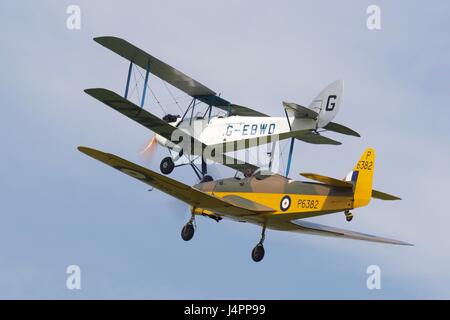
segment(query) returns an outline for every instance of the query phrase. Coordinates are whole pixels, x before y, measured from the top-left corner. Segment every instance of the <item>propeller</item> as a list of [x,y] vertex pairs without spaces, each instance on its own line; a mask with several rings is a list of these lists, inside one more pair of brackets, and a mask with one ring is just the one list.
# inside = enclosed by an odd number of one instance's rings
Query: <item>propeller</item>
[[142,157],[145,162],[149,162],[152,158],[155,153],[158,144],[156,136],[156,134],[154,134],[150,141],[149,141],[143,149],[139,151],[140,156]]

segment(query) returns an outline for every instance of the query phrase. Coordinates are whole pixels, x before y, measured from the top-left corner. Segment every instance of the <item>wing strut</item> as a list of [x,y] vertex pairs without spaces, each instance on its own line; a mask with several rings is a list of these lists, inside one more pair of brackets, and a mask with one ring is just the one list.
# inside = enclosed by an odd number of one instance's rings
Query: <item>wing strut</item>
[[[285,176],[288,177],[290,169],[292,157],[293,153],[294,143],[295,138],[291,138],[289,151],[287,164]],[[288,114],[286,109],[285,108],[285,112],[287,120],[289,125],[290,131],[292,131],[292,129]]]
[[148,83],[150,68],[150,61],[148,61],[146,70],[146,74],[144,83],[143,94],[141,100],[141,108],[145,107],[144,106],[144,105],[146,94]]
[[[141,108],[145,107],[144,106],[146,95],[148,85],[150,69],[150,59],[147,63],[146,72],[144,83],[143,92],[140,104]],[[130,83],[132,70],[134,65],[132,60],[130,60],[130,62],[128,70],[126,85],[124,96],[125,99],[129,98],[128,97]]]
[[130,62],[128,72],[126,86],[125,91],[124,98],[127,99],[129,90],[130,80],[133,66],[133,62],[131,60]]

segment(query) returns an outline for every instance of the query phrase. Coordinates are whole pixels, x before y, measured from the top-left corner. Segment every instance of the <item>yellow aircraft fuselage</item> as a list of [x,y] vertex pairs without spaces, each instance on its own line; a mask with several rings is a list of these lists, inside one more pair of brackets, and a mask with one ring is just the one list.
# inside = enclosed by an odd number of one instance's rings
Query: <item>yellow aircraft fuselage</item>
[[[254,205],[254,215],[236,216],[234,220],[247,221],[262,224],[273,225],[275,221],[287,220],[305,218],[342,211],[348,212],[352,209],[367,205],[372,197],[372,183],[375,155],[374,149],[368,148],[363,154],[351,173],[351,180],[347,182],[341,182],[343,185],[296,181],[287,178],[276,174],[263,175],[259,174],[244,179],[230,178],[198,184],[193,187],[215,197],[216,197],[251,210]],[[193,213],[212,216],[217,215],[221,213],[199,208],[192,208]],[[278,219],[270,219],[275,217]]]
[[[235,178],[231,178],[199,184],[193,187],[213,196],[227,200],[233,199],[238,203],[247,200],[260,204],[274,210],[262,213],[260,211],[256,211],[254,216],[239,217],[240,220],[260,221],[270,216],[278,216],[279,219],[284,215],[290,218],[305,218],[323,214],[349,210],[354,208],[354,203],[353,190],[348,188],[331,186],[318,183],[295,181],[291,180],[279,175],[271,175],[269,176],[255,176],[239,180]],[[193,213],[200,214],[215,214],[214,212],[197,208]]]

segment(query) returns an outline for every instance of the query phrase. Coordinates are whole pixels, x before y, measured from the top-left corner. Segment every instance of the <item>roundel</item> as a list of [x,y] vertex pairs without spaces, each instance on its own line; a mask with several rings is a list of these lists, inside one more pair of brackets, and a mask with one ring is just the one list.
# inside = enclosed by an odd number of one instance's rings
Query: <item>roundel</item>
[[289,196],[285,196],[281,199],[280,204],[280,208],[283,212],[284,211],[288,210],[291,204],[291,198]]

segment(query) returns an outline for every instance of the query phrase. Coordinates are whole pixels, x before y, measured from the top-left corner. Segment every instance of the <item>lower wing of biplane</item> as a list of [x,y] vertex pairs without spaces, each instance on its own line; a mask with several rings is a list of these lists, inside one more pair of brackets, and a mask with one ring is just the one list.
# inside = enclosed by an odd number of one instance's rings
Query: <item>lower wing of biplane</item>
[[252,252],[252,256],[255,261],[260,261],[264,255],[263,241],[266,227],[270,229],[288,231],[332,237],[335,237],[383,243],[401,245],[411,245],[402,241],[369,235],[352,231],[320,225],[299,219],[289,219],[289,215],[274,214],[279,210],[235,195],[220,198],[197,189],[128,161],[112,154],[85,147],[78,147],[79,151],[120,171],[182,201],[191,206],[192,218],[184,227],[182,231],[183,240],[189,240],[193,237],[194,229],[192,222],[196,214],[207,216],[219,221],[224,217],[237,221],[254,223],[263,226],[263,232],[261,240]]
[[238,171],[242,172],[247,176],[254,172],[258,167],[254,165],[226,155],[225,152],[233,152],[258,146],[259,145],[291,138],[301,137],[308,140],[312,133],[308,130],[289,131],[280,134],[263,136],[235,141],[230,141],[212,145],[207,145],[181,129],[174,126],[136,105],[132,102],[109,90],[101,88],[85,89],[87,94],[100,101],[122,114],[154,132],[167,140],[167,147],[179,154],[190,155],[195,155],[214,162],[222,164]]

